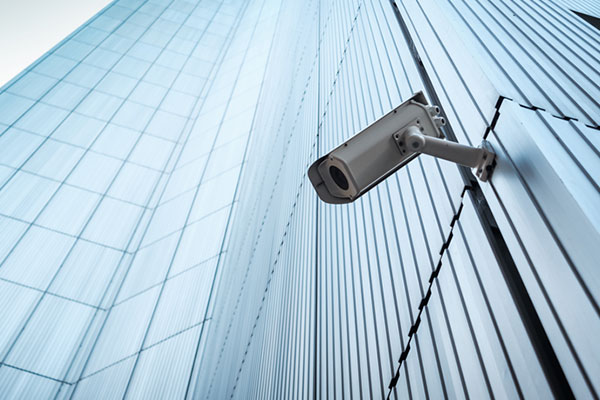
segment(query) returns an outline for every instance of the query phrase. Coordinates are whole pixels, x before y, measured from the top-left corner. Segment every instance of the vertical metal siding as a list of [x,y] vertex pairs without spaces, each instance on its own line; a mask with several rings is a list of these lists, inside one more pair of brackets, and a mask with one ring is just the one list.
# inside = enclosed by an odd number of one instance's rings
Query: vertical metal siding
[[[221,345],[207,357],[209,368],[199,370],[198,395],[207,398],[214,396],[244,397],[243,388],[252,388],[251,397],[385,397],[402,353],[398,380],[391,393],[395,397],[548,397],[552,392],[522,318],[482,224],[473,193],[454,165],[423,156],[351,206],[334,207],[320,203],[300,209],[289,200],[297,193],[298,202],[310,191],[302,174],[311,161],[366,126],[424,85],[390,4],[334,1],[320,4],[318,48],[312,50],[318,60],[318,82],[319,104],[305,104],[305,97],[287,98],[285,111],[294,106],[318,116],[318,130],[299,130],[298,120],[288,122],[284,112],[268,153],[285,159],[277,169],[257,167],[268,182],[240,189],[239,204],[255,204],[251,211],[236,216],[254,221],[255,242],[248,238],[249,230],[233,234],[230,242],[249,248],[224,263],[220,294],[243,276],[244,285],[236,302],[217,296],[214,312],[230,324],[226,330],[210,331],[208,340]],[[584,156],[571,155],[589,170],[587,179],[574,180],[568,166],[564,171],[565,191],[576,194],[575,204],[585,212],[577,219],[589,223],[595,217],[591,205],[598,192],[594,173],[598,156],[593,133],[598,123],[597,86],[598,34],[555,2],[412,2],[396,2],[459,139],[477,145],[488,132],[493,144],[501,147],[502,134],[497,129],[515,118],[505,109],[515,102],[547,110],[547,124],[577,124],[583,142],[562,130],[553,134],[571,142]],[[572,366],[559,341],[578,337],[564,333],[559,339],[524,270],[506,221],[517,215],[530,220],[536,213],[523,214],[524,200],[510,200],[513,210],[497,208],[504,195],[511,197],[509,187],[495,188],[505,177],[504,154],[500,148],[498,177],[482,187],[516,262],[573,390],[579,395],[594,395],[580,379],[597,368],[592,364]],[[583,248],[596,241],[595,229],[588,234],[572,225],[587,241],[569,240],[580,260],[575,264],[590,274],[590,251]],[[279,126],[290,132],[290,143],[303,139],[309,152],[295,161],[279,138]],[[254,128],[264,133],[277,123],[256,119]],[[282,107],[274,101],[263,103],[258,115]],[[536,228],[523,221],[519,232],[531,238]],[[589,307],[590,296],[573,299],[573,305]],[[598,320],[593,307],[582,319]],[[232,335],[240,334],[249,340],[241,346]],[[508,128],[517,137],[522,127]],[[263,276],[251,282],[245,274]],[[588,330],[580,343],[594,336]],[[314,69],[303,75],[312,81]],[[250,311],[248,316],[237,315],[242,310]],[[538,124],[532,131],[549,128]],[[521,113],[534,113],[521,107]],[[581,123],[563,120],[577,118]]]

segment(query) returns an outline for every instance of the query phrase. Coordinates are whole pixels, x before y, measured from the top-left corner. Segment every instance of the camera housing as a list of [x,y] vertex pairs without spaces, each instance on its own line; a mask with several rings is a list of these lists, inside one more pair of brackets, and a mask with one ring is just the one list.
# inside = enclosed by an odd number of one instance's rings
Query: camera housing
[[485,181],[489,178],[495,163],[495,155],[488,142],[483,141],[481,146],[476,148],[445,140],[440,127],[446,124],[444,118],[440,116],[439,106],[429,106],[423,93],[419,92],[390,112],[311,165],[308,171],[308,176],[318,195],[324,202],[335,204],[351,203],[421,154],[426,154],[472,168],[479,179]]
[[354,201],[420,154],[408,149],[401,149],[395,139],[402,137],[409,127],[417,127],[422,134],[438,138],[444,137],[439,127],[445,123],[439,115],[439,107],[429,106],[423,93],[419,92],[393,110],[335,149],[312,164],[308,172],[309,178],[320,198],[327,203],[342,204]]

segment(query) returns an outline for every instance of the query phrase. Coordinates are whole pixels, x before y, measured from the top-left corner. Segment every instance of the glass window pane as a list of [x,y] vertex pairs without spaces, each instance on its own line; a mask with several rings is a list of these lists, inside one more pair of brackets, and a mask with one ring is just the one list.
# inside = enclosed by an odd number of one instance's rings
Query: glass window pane
[[14,174],[16,170],[13,168],[2,165],[0,165],[0,187],[2,187],[10,177]]
[[71,113],[64,121],[54,132],[51,137],[52,139],[75,145],[80,147],[87,148],[94,140],[106,124],[104,121],[76,113]]
[[173,70],[169,68],[154,64],[148,71],[144,77],[146,81],[165,87],[169,87],[173,82],[177,76],[177,71]]
[[9,398],[27,398],[32,399],[51,398],[57,393],[62,383],[30,373],[6,366],[0,368],[0,385],[3,389],[3,395]]
[[154,115],[145,131],[154,135],[174,142],[179,140],[183,129],[186,124],[187,119],[165,111],[157,111]]
[[41,135],[46,136],[50,135],[53,131],[66,117],[69,113],[65,110],[38,102],[21,117],[15,124],[15,126],[24,130]]
[[112,124],[108,124],[96,141],[92,147],[93,150],[97,152],[121,159],[126,159],[131,150],[135,144],[140,134],[133,130]]
[[116,96],[123,98],[127,97],[136,85],[137,80],[115,72],[109,72],[96,87],[96,90],[100,91]]
[[207,79],[203,77],[194,76],[186,73],[181,73],[176,80],[173,85],[173,89],[184,93],[197,96],[201,93],[205,85],[206,85]]
[[110,183],[112,182],[123,162],[117,159],[89,151],[85,155],[69,177],[67,183],[99,193],[104,193]]
[[140,79],[139,78],[146,72],[150,66],[150,63],[145,61],[134,58],[133,57],[125,56],[117,63],[113,69],[114,72],[117,72],[127,76]]
[[172,142],[149,135],[143,135],[135,147],[132,154],[131,153],[130,161],[158,170],[162,170],[166,164],[174,145]]
[[96,91],[92,91],[81,103],[76,109],[76,111],[82,114],[107,121],[109,121],[124,101],[120,98]]
[[97,66],[108,70],[112,68],[120,58],[121,54],[102,48],[97,48],[89,54],[83,61],[84,63]]
[[36,135],[14,128],[9,128],[0,138],[0,163],[15,168],[20,168],[22,165],[33,153],[41,144],[45,139],[41,136]]
[[147,246],[140,248],[134,257],[117,299],[118,304],[135,295],[136,295],[149,288],[160,283],[165,278],[178,242],[179,242],[180,232],[175,232]]
[[67,82],[59,82],[49,93],[44,96],[41,101],[47,104],[66,109],[72,109],[89,93],[89,89],[71,84]]
[[72,246],[76,238],[33,225],[26,233],[2,265],[0,269],[0,277],[11,281],[42,290],[45,290],[58,270]]
[[128,101],[126,101],[116,113],[112,121],[114,123],[129,128],[140,131],[144,128],[153,114],[154,110],[149,107]]
[[111,35],[104,41],[100,45],[100,47],[120,54],[124,54],[133,44],[135,40],[121,36],[115,35]]
[[0,123],[11,125],[34,104],[34,101],[29,99],[6,92],[0,94],[0,111]]
[[216,255],[221,251],[221,247],[223,240],[223,236],[226,224],[229,214],[229,208],[208,215],[188,226],[185,229],[170,272],[171,276],[196,265]]
[[[166,282],[146,340],[146,345],[151,345],[201,323],[204,319],[210,290],[213,280],[216,265],[216,257],[209,261],[201,264],[186,272],[172,278]],[[172,310],[177,310],[177,317],[173,319]]]
[[94,314],[94,309],[84,305],[52,296],[45,296],[41,303],[19,338],[7,359],[7,363],[46,376],[60,380],[64,379],[74,352],[62,350],[76,348],[86,328]]
[[82,238],[121,250],[125,249],[130,238],[136,227],[142,212],[142,208],[128,203],[105,197],[82,234]]
[[[114,399],[123,398],[127,386],[129,382],[129,378],[133,369],[136,358],[130,357],[98,372],[83,376],[83,378],[77,385],[72,398],[78,400],[87,400],[91,398],[106,399]],[[109,385],[105,384],[110,381]]]
[[[140,347],[160,288],[154,288],[113,307],[110,311],[108,318],[95,346],[95,350],[92,354],[83,375],[89,375],[120,360],[136,354]],[[127,335],[122,334],[127,331]]]
[[131,95],[129,99],[135,102],[143,104],[148,106],[154,108],[158,107],[164,96],[167,91],[164,87],[149,83],[142,80],[134,90]]
[[127,256],[123,259],[122,252],[79,239],[71,251],[57,275],[49,290],[52,293],[98,307],[118,266],[125,264],[128,260]]
[[183,228],[193,199],[194,193],[188,192],[177,197],[172,200],[157,207],[152,219],[149,225],[142,245],[146,245],[155,241]]
[[72,38],[76,40],[88,44],[95,46],[99,44],[107,37],[109,33],[103,30],[98,29],[90,26],[87,26],[75,35]]
[[186,61],[187,57],[179,53],[174,52],[169,50],[165,50],[161,54],[156,61],[157,64],[176,70],[180,70]]
[[198,98],[181,92],[174,91],[170,91],[166,96],[160,107],[164,110],[171,112],[175,114],[187,117],[191,112]]
[[46,57],[38,64],[34,67],[33,71],[35,71],[45,75],[59,79],[63,78],[72,68],[74,68],[77,62],[71,59],[67,58],[54,54],[51,54]]
[[17,172],[15,175],[0,192],[0,214],[12,217],[29,222],[33,221],[55,191],[60,183],[24,172]]
[[119,199],[145,206],[157,182],[161,175],[160,172],[130,163],[126,163],[117,176],[108,194]]
[[83,59],[87,54],[93,50],[94,46],[77,41],[72,40],[63,43],[59,48],[54,51],[54,54],[71,59],[72,60],[79,61]]
[[139,370],[133,377],[130,387],[130,391],[134,397],[145,398],[153,396],[179,398],[185,397],[190,371],[195,353],[188,350],[196,345],[200,331],[200,327],[196,327],[160,344],[142,352],[138,366]]
[[59,142],[52,140],[47,140],[33,155],[23,166],[23,170],[31,172],[54,180],[63,181],[72,170],[83,155],[84,150],[80,148],[64,143]]
[[175,197],[198,186],[205,167],[208,156],[204,156],[192,162],[190,162],[174,170],[170,177],[166,188],[161,200],[162,203],[166,202]]
[[[73,83],[84,87],[93,88],[102,78],[106,74],[106,70],[93,66],[86,64],[78,64],[64,79],[65,81]],[[77,43],[75,42],[69,42],[72,43]]]
[[44,75],[38,74],[33,71],[22,76],[8,88],[9,92],[36,100],[49,90],[58,81],[55,79]]
[[131,49],[128,53],[132,57],[150,62],[153,62],[158,56],[162,50],[162,49],[156,46],[149,44],[141,42],[137,42]]
[[[32,309],[41,296],[41,292],[8,282],[0,281],[0,318],[3,322],[3,327],[0,331],[0,346],[3,350],[3,356],[5,350],[10,343],[23,326],[29,316]],[[2,384],[4,394],[6,386]]]
[[74,236],[79,235],[84,225],[87,221],[100,199],[100,195],[73,187],[68,185],[63,184],[42,212],[36,223],[47,228]]
[[233,202],[241,167],[237,167],[230,170],[222,174],[217,177],[203,182],[199,189],[190,217],[190,221],[196,221],[204,216],[231,204]]
[[103,14],[95,17],[93,21],[90,24],[90,26],[109,32],[113,31],[122,21],[118,19],[113,18]]

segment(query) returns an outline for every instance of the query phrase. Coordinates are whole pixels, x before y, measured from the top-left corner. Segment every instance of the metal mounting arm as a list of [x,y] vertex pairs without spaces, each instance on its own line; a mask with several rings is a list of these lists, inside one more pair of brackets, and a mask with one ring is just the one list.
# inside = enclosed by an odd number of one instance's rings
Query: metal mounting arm
[[484,140],[480,147],[475,148],[450,141],[422,134],[417,125],[411,125],[401,134],[395,134],[393,137],[402,153],[411,152],[426,154],[443,159],[475,169],[475,173],[478,178],[483,181],[487,181],[493,167],[495,155],[488,143]]

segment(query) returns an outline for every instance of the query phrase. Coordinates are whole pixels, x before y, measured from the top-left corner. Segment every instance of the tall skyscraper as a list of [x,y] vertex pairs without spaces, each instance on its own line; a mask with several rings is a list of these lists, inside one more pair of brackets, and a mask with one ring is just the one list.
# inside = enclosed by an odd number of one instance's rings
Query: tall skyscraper
[[[328,0],[116,0],[0,90],[0,398],[158,398],[552,398],[597,398],[600,394],[600,270],[596,250],[600,245],[600,51],[600,6],[587,0],[404,0],[400,1]],[[490,182],[479,182],[469,169],[427,156],[421,156],[353,204],[333,207],[319,201],[307,178],[306,169],[315,160],[419,91],[445,111],[447,139],[475,146],[488,139],[498,156]]]

